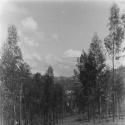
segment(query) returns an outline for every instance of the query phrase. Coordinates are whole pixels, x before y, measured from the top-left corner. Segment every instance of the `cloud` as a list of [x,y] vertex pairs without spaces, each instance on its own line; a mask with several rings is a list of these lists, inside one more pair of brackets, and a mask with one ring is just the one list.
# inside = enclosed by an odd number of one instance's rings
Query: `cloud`
[[38,61],[42,61],[42,56],[41,55],[37,53],[34,53],[29,56],[27,56],[27,58],[28,60],[33,62],[33,61],[37,62]]
[[34,51],[32,52],[27,53],[29,52],[25,52],[24,56],[23,56],[25,61],[30,65],[31,69],[31,70],[36,71],[42,72],[41,71],[41,65],[44,61],[42,55],[39,53]]
[[31,69],[32,72],[34,73],[39,72],[43,74],[45,73],[48,67],[49,66],[51,65],[53,67],[54,71],[54,75],[57,76],[63,75],[66,76],[70,76],[72,72],[73,75],[73,70],[76,64],[76,58],[65,58],[60,56],[52,55],[54,54],[40,55],[42,54],[35,51],[31,52],[33,51],[28,52],[30,53],[26,52],[26,53],[24,57],[24,58],[29,65],[30,65]]
[[[31,48],[34,49],[32,48],[36,49],[34,48],[39,47],[39,43],[40,44],[32,34],[32,36],[28,36],[24,31],[24,30],[20,28],[18,31],[19,41],[20,41],[19,44],[20,48],[21,46],[21,50],[25,52],[26,49],[27,50]],[[26,53],[23,54],[25,55]],[[30,52],[28,52],[28,53],[29,53]],[[26,51],[26,52],[27,52],[27,51]]]
[[64,57],[80,57],[81,53],[81,51],[77,50],[70,49],[68,50],[64,53]]
[[[40,30],[39,27],[38,23],[34,18],[30,16],[31,17],[27,17],[22,20],[19,29],[20,27],[20,33],[21,31],[23,35],[21,36],[23,37],[27,37],[25,38],[28,44],[29,41],[29,45],[33,46],[32,42],[30,41],[45,42],[57,42],[55,43],[59,42],[59,37],[57,33],[54,33],[48,34]],[[38,44],[39,43],[36,43],[36,47]]]
[[[19,6],[15,3],[13,2],[6,2],[6,6],[3,10],[7,12],[5,13],[9,12],[7,13],[16,13],[26,15],[30,14],[29,13],[27,9]],[[4,12],[3,11],[3,13],[4,13]]]
[[[60,41],[58,33],[44,34],[46,33],[42,32],[38,34],[38,37],[44,42],[48,43],[52,42],[50,43],[59,43]],[[41,38],[42,38],[43,39],[41,39]]]
[[5,0],[1,0],[0,3],[0,16],[3,12],[3,10],[7,1]]
[[120,0],[122,1],[119,0],[115,2],[119,5],[118,6],[120,9],[121,14],[125,13],[125,1]]
[[32,17],[28,17],[24,19],[24,21],[23,19],[21,23],[23,27],[24,27],[30,30],[37,30],[38,26],[38,25],[34,18]]
[[55,65],[61,63],[63,60],[62,59],[51,54],[47,54],[45,57],[45,62],[49,65]]
[[8,34],[7,33],[7,29],[9,25],[13,24],[17,26],[18,29],[19,23],[21,21],[19,21],[21,17],[28,14],[28,13],[27,9],[19,6],[15,3],[13,2],[8,1],[10,0],[1,0],[0,3],[0,48],[1,48],[4,42],[4,40],[5,42]]
[[23,43],[26,45],[27,45],[31,47],[38,47],[39,46],[38,42],[37,42],[33,39],[28,37],[24,37]]
[[76,58],[66,58],[63,56],[56,56],[51,54],[47,54],[44,58],[43,56],[43,59],[41,63],[42,67],[42,72],[44,68],[46,70],[49,65],[51,65],[53,67],[55,75],[57,76],[58,75],[70,76],[72,72],[73,75],[73,70],[77,62]]
[[59,42],[59,37],[57,33],[55,33],[51,35],[51,38],[57,42]]
[[22,44],[21,46],[27,45],[25,46],[29,47],[33,47],[31,48],[38,47],[40,43],[40,41],[44,39],[44,33],[40,31],[39,32],[38,25],[38,24],[34,18],[30,16],[29,18],[29,16],[27,17],[21,20],[23,21],[20,22],[19,31],[19,36],[21,40],[21,44]]

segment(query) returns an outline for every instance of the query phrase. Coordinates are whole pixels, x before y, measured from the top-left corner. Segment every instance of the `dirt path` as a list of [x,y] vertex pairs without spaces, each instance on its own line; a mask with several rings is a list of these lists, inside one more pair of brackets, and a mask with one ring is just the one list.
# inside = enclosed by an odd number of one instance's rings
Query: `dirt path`
[[99,123],[100,122],[96,123],[92,123],[88,122],[90,123],[86,122],[83,122],[77,121],[78,116],[74,115],[75,116],[70,116],[64,119],[62,124],[62,122],[61,122],[57,125],[125,125],[125,119],[123,120],[116,120],[115,122],[109,121],[111,122],[105,122],[101,123],[103,122]]
[[64,118],[63,123],[61,122],[57,125],[83,125],[83,122],[76,121],[77,117],[78,118],[75,114],[74,116],[70,116],[66,118]]

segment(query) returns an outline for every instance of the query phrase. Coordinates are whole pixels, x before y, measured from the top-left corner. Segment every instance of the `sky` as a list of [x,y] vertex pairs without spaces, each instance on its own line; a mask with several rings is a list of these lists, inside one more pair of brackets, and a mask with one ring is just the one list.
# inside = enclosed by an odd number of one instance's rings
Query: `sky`
[[[108,28],[107,25],[109,16],[110,8],[114,1],[102,0],[101,2],[97,0],[56,0],[31,0],[33,1],[27,0],[1,0],[0,3],[0,48],[6,39],[7,35],[7,27],[13,24],[17,27],[19,39],[19,45],[23,54],[24,59],[30,66],[33,73],[39,72],[43,74],[47,69],[47,67],[51,65],[53,67],[55,76],[73,76],[73,70],[76,66],[77,62],[77,58],[81,55],[82,50],[87,51],[88,48],[94,34],[96,32],[102,41],[106,36],[108,32]],[[120,1],[116,1],[123,12],[124,10],[125,2],[118,0]]]

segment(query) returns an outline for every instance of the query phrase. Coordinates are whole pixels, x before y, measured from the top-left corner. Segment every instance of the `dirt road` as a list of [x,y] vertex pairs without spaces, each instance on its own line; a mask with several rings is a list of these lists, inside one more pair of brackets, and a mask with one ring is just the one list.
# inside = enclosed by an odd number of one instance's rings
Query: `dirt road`
[[63,122],[61,122],[57,125],[83,125],[83,122],[77,121],[78,117],[79,116],[74,115],[72,116],[71,116],[64,118]]
[[61,122],[57,125],[125,125],[125,119],[120,120],[116,120],[115,122],[110,121],[108,122],[100,122],[102,123],[96,122],[97,123],[89,122],[81,122],[77,120],[78,118],[78,116],[76,115],[72,115],[74,116],[71,116],[64,118],[63,122]]

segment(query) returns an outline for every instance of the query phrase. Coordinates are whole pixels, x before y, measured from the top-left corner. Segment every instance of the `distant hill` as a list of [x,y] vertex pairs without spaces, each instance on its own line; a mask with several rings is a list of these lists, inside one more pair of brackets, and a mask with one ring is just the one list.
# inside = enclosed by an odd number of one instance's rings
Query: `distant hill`
[[62,76],[60,77],[55,77],[55,83],[58,84],[62,85],[63,86],[65,90],[73,90],[74,88],[75,87],[80,86],[78,85],[82,85],[72,77],[66,77]]
[[57,84],[61,84],[64,88],[66,90],[70,90],[72,87],[75,81],[73,77],[67,77],[61,76],[59,77],[55,77],[55,83]]
[[[82,85],[72,77],[69,77],[61,76],[59,77],[55,77],[55,83],[58,84],[62,85],[63,86],[65,90],[70,90],[74,88],[74,87],[78,87]],[[125,82],[125,67],[123,66],[119,67],[119,68],[115,70],[115,73],[120,75],[123,79]],[[112,73],[111,74],[112,76]]]

